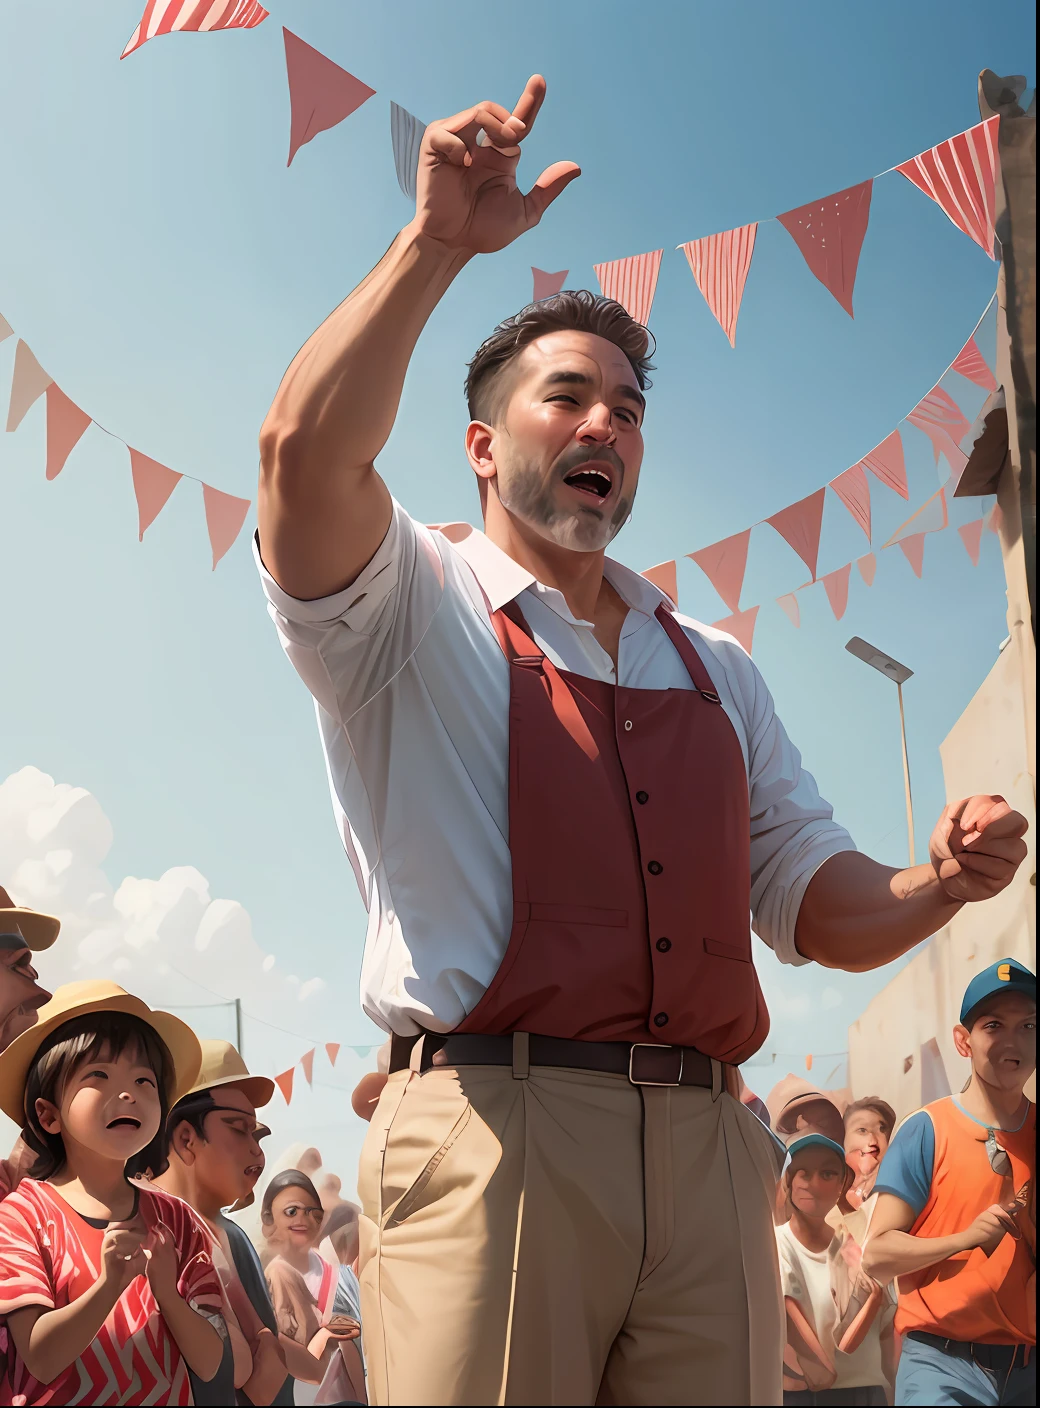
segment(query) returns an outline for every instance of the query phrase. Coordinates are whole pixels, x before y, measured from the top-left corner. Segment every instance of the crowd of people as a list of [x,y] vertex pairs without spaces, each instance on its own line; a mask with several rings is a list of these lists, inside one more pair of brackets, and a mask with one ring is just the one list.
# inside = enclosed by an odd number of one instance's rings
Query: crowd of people
[[[251,1073],[228,1041],[200,1041],[187,1025],[104,980],[71,983],[48,995],[37,982],[32,953],[55,942],[58,921],[17,905],[0,889],[0,1108],[21,1126],[21,1138],[0,1173],[0,1404],[366,1404],[358,1275],[359,1209],[341,1200],[329,1209],[306,1171],[288,1167],[268,1180],[262,1195],[257,1246],[231,1215],[249,1206],[265,1167],[263,1111],[275,1092],[272,1079]],[[1035,976],[1006,959],[979,974],[968,987],[953,1040],[972,1068],[964,1090],[903,1118],[878,1095],[855,1099],[842,1111],[830,1094],[801,1083],[771,1121],[765,1104],[741,1084],[739,1098],[769,1130],[778,1155],[774,1235],[787,1325],[782,1364],[784,1404],[1035,1403],[1035,1106],[1023,1093],[1035,1066]],[[354,1110],[369,1119],[388,1079],[385,1069],[366,1076],[354,1093]]]

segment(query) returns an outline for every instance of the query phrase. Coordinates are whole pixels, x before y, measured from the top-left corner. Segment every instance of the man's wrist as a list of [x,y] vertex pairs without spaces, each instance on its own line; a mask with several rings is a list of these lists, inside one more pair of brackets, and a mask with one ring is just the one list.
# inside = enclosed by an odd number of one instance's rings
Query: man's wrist
[[414,220],[404,226],[399,236],[403,248],[413,252],[419,259],[453,277],[475,257],[475,252],[458,247],[450,246],[423,231]]

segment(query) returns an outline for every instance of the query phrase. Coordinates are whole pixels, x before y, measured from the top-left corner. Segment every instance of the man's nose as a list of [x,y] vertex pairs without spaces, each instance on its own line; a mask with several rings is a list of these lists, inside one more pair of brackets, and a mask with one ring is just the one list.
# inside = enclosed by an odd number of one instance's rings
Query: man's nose
[[616,439],[616,434],[612,425],[609,408],[603,403],[598,403],[591,407],[586,423],[581,432],[580,437],[585,442],[592,441],[598,443],[611,443]]

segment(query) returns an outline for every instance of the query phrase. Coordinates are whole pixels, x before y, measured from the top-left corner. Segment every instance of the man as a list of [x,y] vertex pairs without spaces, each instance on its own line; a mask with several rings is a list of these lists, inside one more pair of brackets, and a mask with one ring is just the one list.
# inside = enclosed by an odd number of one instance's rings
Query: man
[[[248,1205],[265,1164],[260,1139],[267,1129],[258,1123],[256,1112],[272,1098],[275,1083],[267,1077],[251,1075],[236,1048],[227,1041],[202,1041],[203,1064],[195,1086],[172,1109],[167,1122],[169,1167],[154,1183],[188,1203],[205,1222],[221,1253],[215,1259],[231,1309],[228,1321],[234,1355],[234,1376],[239,1402],[260,1405],[293,1403],[293,1379],[286,1374],[286,1357],[279,1342],[272,1308],[258,1257],[242,1230],[222,1214],[224,1208]],[[216,1401],[210,1396],[195,1401]]]
[[960,1096],[940,1099],[911,1116],[896,1132],[876,1179],[877,1200],[863,1257],[864,1269],[880,1280],[899,1276],[897,1328],[904,1336],[897,1380],[897,1404],[1030,1404],[1036,1401],[1035,1336],[1035,1105],[1024,1096],[1024,1086],[1035,1069],[1036,976],[1012,959],[1003,959],[974,978],[965,993],[953,1040],[960,1055],[971,1059],[972,1076]]
[[[38,1010],[52,995],[38,983],[38,975],[32,963],[32,953],[49,949],[59,935],[60,923],[56,917],[15,904],[6,890],[0,885],[0,1052],[19,1035],[35,1023]],[[0,1159],[0,1200],[15,1187],[32,1155],[19,1138],[9,1159]]]
[[932,864],[897,873],[855,852],[784,733],[756,668],[731,638],[677,615],[661,592],[603,554],[631,512],[641,466],[650,335],[617,304],[583,291],[556,295],[501,325],[469,366],[466,453],[478,482],[486,534],[459,525],[429,532],[395,504],[374,466],[393,425],[410,356],[426,320],[471,258],[503,248],[532,226],[580,171],[567,161],[548,168],[525,197],[515,186],[516,162],[544,99],[545,81],[534,77],[513,112],[488,101],[426,128],[419,159],[416,214],[375,269],[313,336],[289,368],[261,432],[258,553],[265,591],[286,652],[316,698],[336,813],[371,918],[361,980],[365,1009],[394,1036],[394,1059],[361,1156],[361,1275],[370,1397],[375,1403],[777,1403],[783,1320],[770,1215],[777,1171],[769,1132],[723,1086],[766,1036],[767,1017],[753,968],[747,912],[782,958],[865,970],[892,959],[950,920],[961,904],[1001,890],[1022,858],[1024,822],[1000,798],[976,797],[946,810],[932,841]]

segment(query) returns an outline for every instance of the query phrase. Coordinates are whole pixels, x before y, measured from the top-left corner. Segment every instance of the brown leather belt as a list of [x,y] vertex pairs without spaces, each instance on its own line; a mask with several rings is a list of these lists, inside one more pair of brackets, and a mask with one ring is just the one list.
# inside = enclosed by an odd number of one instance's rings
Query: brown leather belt
[[[694,1048],[646,1043],[594,1042],[530,1034],[527,1039],[527,1063],[531,1066],[545,1066],[589,1070],[624,1075],[635,1085],[712,1087],[712,1059]],[[443,1036],[426,1035],[419,1072],[442,1066],[484,1065],[513,1066],[516,1046],[512,1035],[458,1034]],[[390,1073],[408,1067],[412,1050],[419,1037],[392,1037]]]

